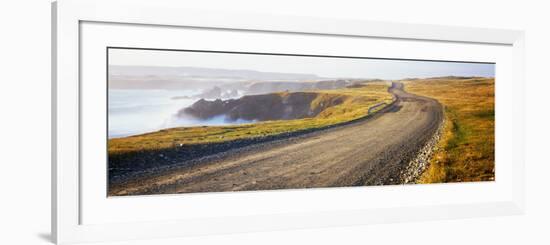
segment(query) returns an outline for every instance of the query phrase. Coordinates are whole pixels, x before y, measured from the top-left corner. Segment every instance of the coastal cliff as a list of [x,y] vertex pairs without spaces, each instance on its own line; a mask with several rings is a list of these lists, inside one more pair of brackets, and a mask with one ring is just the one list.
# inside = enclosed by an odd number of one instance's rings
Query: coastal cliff
[[223,100],[219,99],[211,101],[203,99],[199,100],[192,105],[179,111],[178,116],[183,117],[190,116],[201,119],[207,119],[218,116],[223,115],[230,121],[240,120],[259,121],[300,119],[316,117],[320,113],[327,108],[341,104],[349,97],[345,95],[308,92],[296,92],[290,93],[287,92],[283,93],[276,93],[257,95],[251,95],[236,99]]

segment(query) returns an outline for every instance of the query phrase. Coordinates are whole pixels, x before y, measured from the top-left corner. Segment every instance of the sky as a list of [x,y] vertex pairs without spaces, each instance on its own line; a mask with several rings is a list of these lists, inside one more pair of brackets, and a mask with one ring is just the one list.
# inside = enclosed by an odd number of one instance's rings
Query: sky
[[451,62],[406,60],[370,59],[319,57],[303,57],[279,55],[267,55],[220,53],[211,53],[184,51],[147,50],[131,49],[111,49],[109,51],[109,65],[150,66],[168,66],[172,67],[185,66],[224,69],[241,69],[268,72],[299,73],[314,74],[326,78],[367,78],[388,79],[419,78],[445,76],[473,76],[494,77],[495,69],[495,64],[479,63]]

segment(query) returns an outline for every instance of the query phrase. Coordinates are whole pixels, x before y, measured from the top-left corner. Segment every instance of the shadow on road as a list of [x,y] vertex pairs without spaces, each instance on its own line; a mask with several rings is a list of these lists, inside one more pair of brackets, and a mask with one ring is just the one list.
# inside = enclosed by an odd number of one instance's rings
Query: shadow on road
[[395,105],[393,106],[387,110],[387,113],[395,113],[400,111],[403,106],[401,105]]

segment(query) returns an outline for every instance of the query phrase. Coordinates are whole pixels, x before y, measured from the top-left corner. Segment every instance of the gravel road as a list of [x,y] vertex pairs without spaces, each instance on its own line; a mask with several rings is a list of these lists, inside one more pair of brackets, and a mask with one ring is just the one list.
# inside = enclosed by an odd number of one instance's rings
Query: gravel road
[[398,184],[402,183],[401,173],[437,130],[443,119],[443,108],[436,100],[407,93],[401,83],[393,83],[389,91],[396,96],[396,101],[378,112],[373,117],[350,124],[283,140],[265,143],[234,150],[208,158],[199,164],[166,172],[161,175],[145,177],[110,186],[108,195],[122,195],[233,191],[325,187],[352,186]]

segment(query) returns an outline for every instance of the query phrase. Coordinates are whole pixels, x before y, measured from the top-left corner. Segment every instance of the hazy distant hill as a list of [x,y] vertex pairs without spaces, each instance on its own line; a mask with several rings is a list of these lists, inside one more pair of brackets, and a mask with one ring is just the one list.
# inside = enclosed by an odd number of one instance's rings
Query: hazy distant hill
[[145,66],[125,66],[111,65],[109,68],[109,88],[124,89],[188,89],[210,87],[215,85],[234,82],[253,81],[298,81],[317,80],[321,79],[317,75],[311,74],[287,73],[265,72],[250,70],[235,70],[192,67],[167,67]]
[[348,85],[348,81],[344,80],[324,80],[326,81],[306,82],[260,82],[251,84],[246,91],[246,94],[252,95],[253,94],[260,94],[276,92],[283,91],[293,92],[304,91],[309,90],[332,89],[342,88]]

